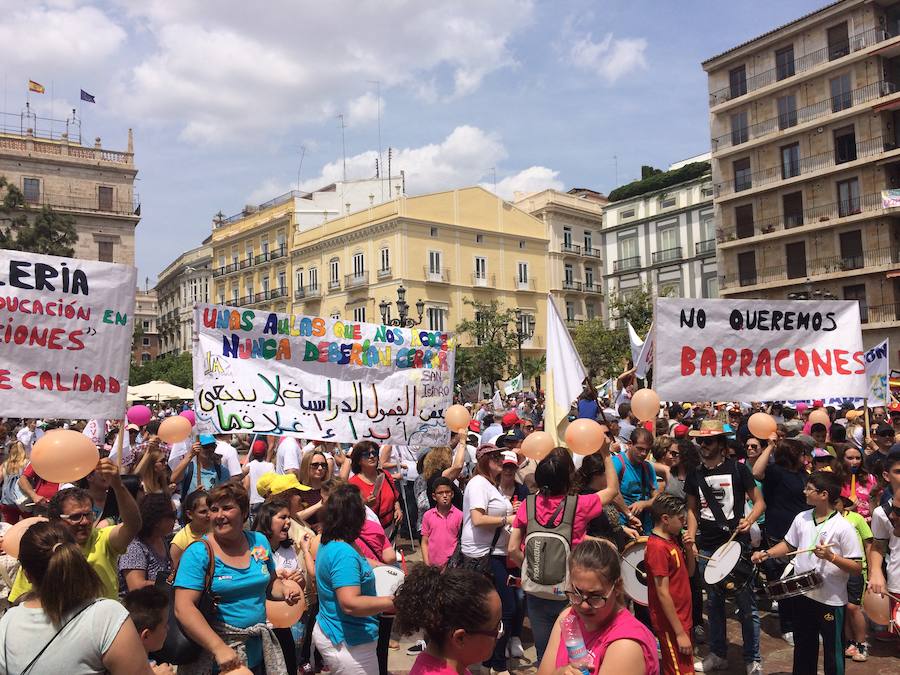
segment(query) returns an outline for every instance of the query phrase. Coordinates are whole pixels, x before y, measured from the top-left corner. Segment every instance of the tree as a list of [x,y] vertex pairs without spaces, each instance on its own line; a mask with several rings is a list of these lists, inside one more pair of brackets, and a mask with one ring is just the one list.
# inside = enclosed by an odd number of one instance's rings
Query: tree
[[0,176],[0,189],[5,188],[5,193],[0,201],[0,248],[67,257],[74,257],[74,246],[78,238],[74,219],[70,216],[58,213],[45,205],[38,210],[29,206],[22,191],[16,186],[9,183],[5,177]]
[[507,379],[513,374],[512,354],[516,351],[518,344],[515,330],[510,331],[509,327],[511,323],[515,326],[515,312],[510,309],[504,309],[495,301],[484,303],[464,298],[463,302],[474,309],[474,319],[465,319],[455,328],[458,336],[466,336],[468,340],[460,340],[461,346],[457,349],[455,373],[456,383],[461,386],[476,382],[480,378],[486,386],[490,382],[491,391],[498,380]]
[[156,380],[162,380],[177,386],[187,388],[193,388],[192,359],[190,353],[183,353],[176,356],[163,358],[141,364],[132,364],[130,369],[129,384],[133,386]]

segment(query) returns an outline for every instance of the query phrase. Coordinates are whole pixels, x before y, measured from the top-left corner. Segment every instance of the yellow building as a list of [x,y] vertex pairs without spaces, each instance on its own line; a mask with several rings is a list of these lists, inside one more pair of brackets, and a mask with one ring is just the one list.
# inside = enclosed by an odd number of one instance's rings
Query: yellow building
[[521,309],[523,326],[534,326],[534,336],[523,343],[523,350],[532,353],[545,349],[548,240],[543,222],[478,186],[414,197],[402,197],[346,215],[294,234],[290,259],[293,272],[293,314],[315,314],[376,323],[382,322],[381,303],[389,301],[396,319],[397,288],[405,287],[410,317],[417,319],[416,302],[422,300],[422,325],[429,330],[454,330],[463,319],[474,319],[472,307],[464,304],[464,299],[488,302],[495,300],[505,309]]

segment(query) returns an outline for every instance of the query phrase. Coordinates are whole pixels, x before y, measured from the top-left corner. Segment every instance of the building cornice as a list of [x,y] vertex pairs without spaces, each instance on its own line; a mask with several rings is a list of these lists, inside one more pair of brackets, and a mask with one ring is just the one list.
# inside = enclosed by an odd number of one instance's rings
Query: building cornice
[[619,224],[603,228],[603,233],[609,233],[634,227],[643,225],[647,223],[663,221],[673,217],[679,216],[685,213],[706,208],[714,208],[714,203],[711,197],[708,201],[701,202],[648,217],[633,220],[623,224]]

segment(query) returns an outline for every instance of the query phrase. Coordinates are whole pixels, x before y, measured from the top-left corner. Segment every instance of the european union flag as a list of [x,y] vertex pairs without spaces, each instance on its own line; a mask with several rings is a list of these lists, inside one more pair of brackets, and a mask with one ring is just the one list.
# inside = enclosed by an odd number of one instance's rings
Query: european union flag
[[80,92],[80,99],[87,102],[91,103],[95,103],[95,97],[82,89]]

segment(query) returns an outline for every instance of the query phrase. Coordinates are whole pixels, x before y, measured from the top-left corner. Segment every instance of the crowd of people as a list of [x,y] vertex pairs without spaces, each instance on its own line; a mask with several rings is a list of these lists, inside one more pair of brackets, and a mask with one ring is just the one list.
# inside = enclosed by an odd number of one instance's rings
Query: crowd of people
[[[22,534],[16,558],[0,550],[0,673],[41,673],[61,666],[74,673],[316,673],[385,675],[404,635],[418,638],[409,649],[415,675],[475,672],[504,673],[524,663],[525,652],[533,643],[539,675],[587,673],[682,673],[728,670],[727,620],[739,621],[745,672],[762,673],[760,606],[777,611],[780,637],[794,647],[794,673],[817,673],[820,643],[825,674],[842,674],[845,660],[865,662],[871,642],[888,628],[872,624],[863,609],[864,594],[900,596],[900,406],[868,409],[810,404],[668,403],[654,420],[640,422],[631,411],[627,386],[607,401],[588,383],[569,416],[598,421],[607,437],[597,452],[582,457],[561,446],[538,458],[521,449],[529,434],[542,427],[541,401],[527,394],[467,404],[473,421],[444,447],[414,448],[359,442],[351,446],[306,439],[202,434],[181,444],[166,445],[157,435],[160,421],[177,409],[160,407],[147,425],[104,429],[98,437],[101,459],[95,470],[74,485],[47,482],[28,463],[32,447],[46,430],[63,423],[7,419],[0,426],[3,533],[24,517],[45,516]],[[752,435],[747,420],[757,410],[772,415],[776,429],[764,439]],[[772,584],[799,582],[803,592],[769,598]],[[403,578],[398,588],[384,587],[384,568]],[[273,606],[291,614],[290,624],[273,621]]]

